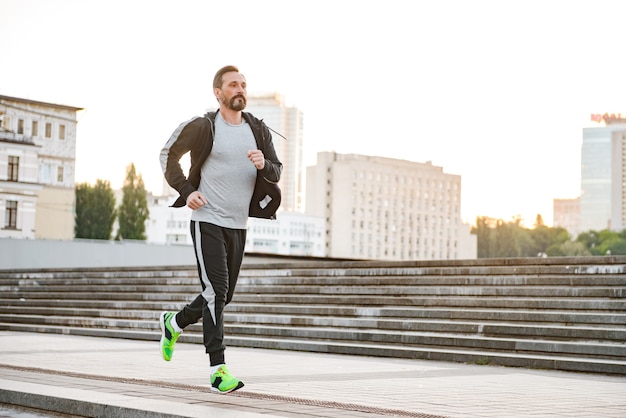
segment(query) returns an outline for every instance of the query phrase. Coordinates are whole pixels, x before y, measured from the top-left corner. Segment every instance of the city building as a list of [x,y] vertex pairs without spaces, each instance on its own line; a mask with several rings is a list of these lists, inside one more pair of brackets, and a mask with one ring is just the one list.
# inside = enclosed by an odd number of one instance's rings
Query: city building
[[[302,213],[281,211],[277,215],[277,220],[249,218],[246,242],[246,252],[298,256],[324,257],[325,247],[324,219],[305,215]],[[193,245],[189,229],[191,211],[188,207],[176,208],[169,207],[178,195],[168,186],[162,196],[148,195],[148,205],[150,217],[146,224],[146,230],[147,244]]]
[[625,179],[623,157],[624,159],[624,143],[623,138],[626,133],[626,116],[606,114],[602,115],[592,115],[592,121],[601,126],[595,126],[583,128],[583,138],[581,154],[581,186],[580,207],[581,231],[610,229],[615,230],[622,228],[624,216],[624,188],[623,183]]
[[420,163],[380,157],[330,152],[322,152],[317,154],[317,164],[307,168],[306,214],[324,218],[326,231],[326,256],[336,258],[391,260],[471,259],[477,257],[476,236],[470,233],[470,226],[461,222],[461,176],[444,173],[441,167],[433,166],[430,162]]
[[296,256],[325,257],[325,229],[324,218],[308,216],[303,213],[280,211],[276,220],[249,218],[246,242],[246,252],[258,254],[272,254]]
[[[283,192],[282,204],[275,221],[251,218],[248,225],[246,252],[300,256],[392,260],[421,259],[456,259],[476,257],[476,237],[470,234],[469,225],[462,223],[460,215],[461,176],[447,174],[431,164],[356,155],[342,155],[328,152],[318,154],[318,165],[309,168],[306,196],[304,192],[303,141],[303,115],[297,108],[287,106],[279,94],[249,96],[247,109],[265,121],[274,132],[274,143],[279,157],[285,166],[280,185]],[[75,165],[77,114],[82,108],[4,96],[0,96],[0,238],[74,239]],[[174,209],[170,207],[177,194],[165,184],[162,196],[148,195],[150,218],[146,224],[147,243],[191,246],[189,230],[190,209],[184,208]],[[303,213],[305,200],[309,202],[307,212]]]
[[616,231],[621,231],[626,229],[626,118],[620,128],[613,131],[611,137],[611,151],[612,155],[611,168],[612,172],[611,177],[611,217],[612,229]]
[[573,198],[569,199],[553,199],[553,227],[561,227],[567,230],[572,238],[576,238],[581,231],[580,210],[580,198]]
[[179,195],[168,186],[164,179],[163,195],[157,197],[149,192],[147,198],[149,214],[149,218],[146,224],[146,239],[147,243],[162,244],[192,245],[190,230],[191,209],[185,206],[180,208],[170,207]]
[[273,132],[273,141],[277,154],[283,165],[283,172],[279,184],[282,193],[281,210],[289,212],[302,212],[304,208],[303,201],[303,177],[304,173],[303,154],[303,114],[299,109],[287,105],[283,97],[279,93],[263,94],[249,95],[246,110],[264,121]]
[[72,239],[74,235],[75,168],[77,113],[81,108],[0,95],[0,221],[0,237],[50,239]]

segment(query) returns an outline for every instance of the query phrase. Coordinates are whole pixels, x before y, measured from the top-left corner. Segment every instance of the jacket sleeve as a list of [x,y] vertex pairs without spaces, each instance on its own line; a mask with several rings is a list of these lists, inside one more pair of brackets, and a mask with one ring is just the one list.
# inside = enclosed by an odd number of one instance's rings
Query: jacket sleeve
[[[169,185],[181,194],[179,200],[185,203],[187,198],[196,188],[190,182],[184,173],[180,164],[180,160],[184,154],[192,150],[200,135],[198,123],[193,123],[200,119],[196,117],[181,124],[173,133],[160,152],[160,161],[164,176]],[[179,204],[174,205],[179,207]]]
[[265,165],[259,174],[267,181],[271,183],[278,183],[282,173],[283,166],[277,156],[273,143],[271,133],[265,124],[263,124],[262,129],[263,129],[264,147],[262,150],[265,158]]

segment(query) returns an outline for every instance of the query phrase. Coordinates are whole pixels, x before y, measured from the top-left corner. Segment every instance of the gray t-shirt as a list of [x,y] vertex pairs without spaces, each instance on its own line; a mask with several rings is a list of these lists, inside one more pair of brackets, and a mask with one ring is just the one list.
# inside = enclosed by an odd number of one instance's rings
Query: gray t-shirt
[[192,212],[191,219],[195,221],[207,222],[223,227],[235,229],[246,229],[250,203],[254,188],[257,173],[257,169],[247,156],[248,151],[258,148],[251,129],[244,119],[240,125],[232,125],[226,122],[218,111],[215,121],[215,134],[213,146],[211,153],[203,165],[201,171],[201,179],[198,190],[205,196],[208,202],[202,207]]

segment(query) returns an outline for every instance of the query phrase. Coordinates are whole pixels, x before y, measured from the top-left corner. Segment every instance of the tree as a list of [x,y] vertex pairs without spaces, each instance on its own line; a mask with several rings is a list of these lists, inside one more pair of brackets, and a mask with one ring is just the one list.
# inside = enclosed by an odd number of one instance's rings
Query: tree
[[115,206],[115,197],[109,182],[98,179],[94,187],[86,183],[77,184],[75,189],[76,197],[75,232],[75,238],[99,239],[110,240],[116,215]]
[[508,257],[516,257],[520,256],[518,243],[516,238],[517,230],[517,225],[513,223],[507,223],[502,220],[499,220],[495,228],[495,239],[496,247],[495,256],[499,258]]
[[592,255],[583,244],[579,242],[573,242],[568,240],[560,244],[554,244],[547,248],[546,253],[549,256],[587,256]]
[[90,238],[90,230],[91,220],[89,217],[90,209],[88,206],[90,198],[89,192],[90,194],[91,186],[87,183],[78,183],[75,188],[75,196],[76,200],[75,211],[75,238]]
[[619,232],[606,229],[599,231],[591,230],[578,235],[576,242],[582,245],[593,255],[626,255],[626,229]]
[[544,225],[540,225],[529,231],[530,236],[535,244],[533,253],[529,254],[529,256],[545,253],[549,255],[548,249],[554,245],[560,245],[570,240],[570,236],[566,229],[559,227],[548,227]]
[[477,236],[477,258],[486,258],[495,257],[494,242],[495,242],[494,237],[495,233],[492,226],[495,221],[491,218],[483,216],[483,217],[476,217],[476,226],[472,228],[471,232]]
[[476,223],[471,232],[477,236],[478,258],[511,257],[535,257],[541,255],[555,256],[626,255],[626,229],[619,232],[607,230],[597,231],[592,230],[578,234],[574,242],[566,229],[561,227],[549,227],[545,225],[541,215],[537,215],[533,230],[522,227],[522,218],[518,216],[508,222],[498,219],[483,217],[476,217]]
[[602,255],[598,249],[601,242],[599,232],[594,230],[589,230],[591,231],[581,233],[577,236],[576,241],[582,243],[592,255]]
[[122,201],[118,210],[118,221],[119,227],[116,238],[118,240],[123,239],[146,240],[145,224],[149,217],[149,213],[147,201],[147,195],[142,176],[137,174],[133,162],[127,168],[126,177],[124,183]]
[[623,239],[618,232],[607,230],[602,230],[599,234],[600,245],[596,248],[599,255],[624,255],[626,248],[626,240]]
[[607,246],[607,250],[604,254],[617,255],[626,255],[626,240],[624,239],[618,239],[611,241]]

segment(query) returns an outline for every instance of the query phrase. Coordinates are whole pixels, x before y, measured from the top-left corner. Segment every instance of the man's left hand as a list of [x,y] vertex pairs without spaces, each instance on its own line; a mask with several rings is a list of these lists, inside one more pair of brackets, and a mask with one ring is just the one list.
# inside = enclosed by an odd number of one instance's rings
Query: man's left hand
[[262,151],[257,149],[258,150],[250,150],[247,155],[250,160],[255,166],[257,170],[261,170],[264,168],[265,164],[265,159],[263,154]]

